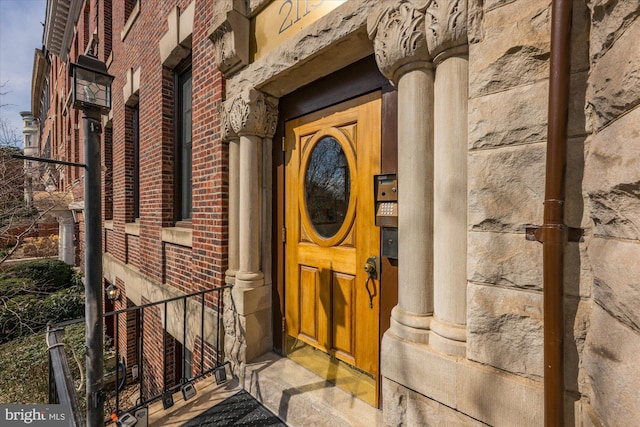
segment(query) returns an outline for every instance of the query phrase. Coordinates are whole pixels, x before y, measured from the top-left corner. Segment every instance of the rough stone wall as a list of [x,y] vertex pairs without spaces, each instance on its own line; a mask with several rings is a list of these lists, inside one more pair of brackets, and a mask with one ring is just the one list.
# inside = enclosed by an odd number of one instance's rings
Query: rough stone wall
[[592,276],[585,285],[590,291],[583,303],[585,315],[581,347],[578,383],[584,405],[592,420],[597,418],[606,425],[617,426],[637,424],[640,420],[640,408],[637,388],[640,381],[640,245],[640,129],[640,1],[588,0],[587,5],[590,16],[589,69],[586,90],[585,112],[587,136],[584,151],[584,177],[582,184],[585,201],[585,227],[589,228],[580,262],[589,266]]
[[[575,0],[573,13],[572,46],[566,197],[566,224],[586,230],[583,242],[567,244],[565,263],[565,378],[568,424],[584,422],[624,425],[640,418],[634,384],[640,383],[640,295],[638,288],[640,249],[640,168],[637,161],[640,153],[640,41],[640,1]],[[469,2],[472,26],[470,42],[469,160],[468,359],[542,381],[542,271],[541,246],[524,240],[524,228],[541,223],[544,193],[551,4],[550,0]],[[574,416],[573,401],[580,400],[577,412]]]
[[543,213],[547,113],[550,25],[550,1],[546,0],[470,1],[470,10],[474,17],[469,48],[469,86],[468,227],[468,334],[467,357],[471,360],[525,377],[541,380],[543,373],[542,253],[541,245],[525,240],[525,228],[542,223]]

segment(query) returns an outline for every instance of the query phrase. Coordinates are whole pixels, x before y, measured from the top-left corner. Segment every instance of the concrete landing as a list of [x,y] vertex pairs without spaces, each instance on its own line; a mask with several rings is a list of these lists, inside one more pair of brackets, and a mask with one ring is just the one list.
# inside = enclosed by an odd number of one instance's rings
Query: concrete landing
[[371,427],[382,425],[382,412],[323,379],[290,359],[281,357],[273,353],[268,353],[245,367],[244,388],[291,427],[312,426],[342,427],[353,426]]

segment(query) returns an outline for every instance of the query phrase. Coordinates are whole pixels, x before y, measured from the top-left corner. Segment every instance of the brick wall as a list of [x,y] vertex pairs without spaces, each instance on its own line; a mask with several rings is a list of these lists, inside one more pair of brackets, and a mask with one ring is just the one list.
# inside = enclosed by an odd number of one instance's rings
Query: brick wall
[[[192,102],[193,182],[192,248],[161,242],[162,228],[175,226],[174,205],[174,71],[163,66],[159,54],[159,42],[168,29],[167,16],[176,5],[183,10],[192,2],[184,0],[159,2],[152,7],[141,4],[140,12],[123,41],[122,31],[131,11],[129,0],[112,0],[103,7],[112,13],[113,35],[110,46],[113,59],[108,71],[115,77],[112,87],[112,129],[106,134],[104,155],[106,170],[105,186],[112,185],[112,193],[105,193],[105,218],[111,201],[113,229],[106,232],[106,250],[119,261],[134,267],[149,280],[166,284],[186,293],[223,285],[227,251],[227,149],[221,141],[218,108],[223,99],[224,82],[215,64],[213,46],[207,35],[212,23],[213,0],[196,2],[192,49],[193,98]],[[127,74],[140,68],[139,108],[140,174],[140,236],[125,235],[125,224],[134,220],[132,190],[133,164],[131,110],[124,105],[123,89],[127,81]],[[162,373],[162,352],[149,343],[162,339],[160,320],[151,315],[156,309],[145,310],[144,388],[158,390]],[[205,346],[206,366],[212,366],[215,355],[214,347]],[[194,351],[194,362],[200,360],[195,354],[200,352],[199,343]],[[107,51],[110,47],[101,39],[102,50]]]
[[[166,390],[176,384],[176,370],[179,369],[176,365],[176,352],[177,342],[170,334],[164,331],[162,321],[160,308],[155,306],[144,309],[144,311],[141,336],[143,340],[142,365],[142,392],[145,399],[155,396],[163,391],[163,374],[165,381]],[[150,302],[143,297],[143,305]]]

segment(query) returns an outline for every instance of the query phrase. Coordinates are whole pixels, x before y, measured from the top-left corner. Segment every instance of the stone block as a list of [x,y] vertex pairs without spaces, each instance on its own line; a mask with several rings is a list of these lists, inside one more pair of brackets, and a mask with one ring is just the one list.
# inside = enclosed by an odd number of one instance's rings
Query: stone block
[[566,296],[582,297],[585,298],[590,297],[592,292],[593,276],[589,254],[587,248],[590,237],[588,235],[584,242],[570,242],[565,246],[564,267],[564,292]]
[[640,244],[636,242],[631,242],[609,239],[596,238],[591,239],[588,249],[594,277],[593,292],[593,299],[619,322],[640,333],[640,277]]
[[543,376],[543,316],[542,307],[543,297],[541,293],[527,292],[495,287],[469,284],[468,292],[467,357],[472,360],[530,378],[539,378]]
[[548,78],[550,27],[550,1],[546,0],[526,1],[522,0],[499,6],[485,3],[486,9],[483,26],[483,41],[469,46],[469,69],[470,79],[469,92],[471,98],[529,84],[544,79]]
[[573,6],[571,40],[571,54],[572,58],[571,65],[571,69],[573,73],[589,70],[590,31],[591,27],[590,15],[589,10],[585,2],[581,1],[574,1]]
[[564,215],[566,224],[573,227],[581,227],[582,223],[585,218],[585,207],[588,203],[587,197],[583,192],[582,184],[583,184],[585,160],[585,137],[571,138],[567,140],[567,156],[565,190],[565,210]]
[[[478,363],[459,358],[444,355],[436,351],[430,346],[402,340],[387,332],[383,338],[382,351],[383,400],[385,416],[385,425],[466,425],[469,417],[487,425],[509,427],[514,426],[529,427],[539,426],[543,424],[543,395],[541,382],[524,378]],[[433,419],[427,421],[434,424],[425,424],[404,422],[410,415],[412,421],[428,413]],[[453,414],[445,409],[440,404],[460,412],[461,418],[450,418]],[[397,389],[389,391],[386,387],[394,383],[401,384]],[[387,423],[392,420],[402,420],[403,424]],[[413,411],[414,415],[406,414]],[[413,403],[408,400],[415,399]]]
[[[607,51],[592,64],[587,95],[587,119],[593,131],[596,132],[613,120],[640,104],[640,60],[638,39],[640,39],[640,19],[636,19],[633,24],[629,25],[618,37]],[[627,2],[635,4],[638,8],[638,0]],[[626,2],[611,2],[615,3],[628,3]]]
[[382,389],[384,398],[383,403],[384,425],[389,426],[440,426],[444,425],[457,426],[485,426],[487,425],[467,416],[447,406],[428,398],[393,381],[383,378]]
[[272,342],[271,313],[270,308],[262,311],[252,313],[246,316],[240,316],[240,325],[241,329],[244,333],[245,337],[246,352],[244,361],[248,363],[272,349]]
[[583,353],[585,339],[588,329],[592,306],[593,304],[591,300],[582,300],[577,297],[565,297],[564,306],[565,337],[564,344],[564,376],[565,390],[577,393],[579,390],[579,383],[578,379],[579,375],[580,360]]
[[582,393],[587,394],[592,407],[602,420],[606,420],[606,425],[615,426],[626,426],[634,424],[634,420],[640,420],[640,408],[638,394],[638,386],[640,379],[640,334],[621,323],[595,303],[590,321],[590,326],[586,339],[582,367]]
[[254,288],[243,287],[237,286],[231,289],[231,293],[233,300],[234,309],[241,315],[246,315],[272,307],[271,306],[271,286],[264,285]]
[[635,240],[640,239],[640,169],[637,162],[640,157],[640,108],[637,108],[600,132],[590,137],[584,175],[584,187],[589,196],[589,213],[594,225],[596,235]]
[[548,81],[543,81],[533,84],[519,87],[469,100],[469,149],[475,149],[490,148],[511,145],[520,145],[546,141],[547,127]]
[[543,418],[543,385],[541,381],[534,381],[493,369],[474,363],[460,363],[458,367],[458,388],[457,409],[493,427],[536,427],[544,425]]
[[457,359],[452,357],[447,357],[435,352],[427,345],[401,339],[389,331],[383,337],[381,348],[381,375],[434,400],[451,407],[456,407],[456,395],[457,385],[456,381]]
[[472,232],[468,232],[468,249],[467,276],[469,281],[478,283],[498,285],[508,287],[542,290],[542,246],[536,242],[526,241],[524,234],[484,232]]
[[634,24],[634,20],[640,15],[640,0],[626,0],[622,1],[602,0],[590,0],[586,2],[591,14],[591,59],[594,61],[603,56],[612,45],[628,27]]
[[587,71],[571,74],[570,78],[569,109],[568,114],[567,135],[569,138],[573,137],[586,135],[585,101],[586,97],[587,87],[588,72]]
[[477,231],[522,232],[530,225],[539,225],[543,218],[544,185],[546,145],[541,143],[493,150],[486,150],[470,153],[468,159],[469,170],[468,177],[468,219],[470,228]]

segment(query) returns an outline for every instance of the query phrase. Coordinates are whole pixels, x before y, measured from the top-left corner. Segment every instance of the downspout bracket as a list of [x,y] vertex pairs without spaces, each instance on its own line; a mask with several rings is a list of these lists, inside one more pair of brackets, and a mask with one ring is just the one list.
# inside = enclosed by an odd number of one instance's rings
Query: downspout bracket
[[[536,241],[541,243],[545,242],[556,242],[558,243],[566,241],[571,242],[584,242],[584,229],[581,228],[569,227],[565,225],[547,225],[545,226],[537,226],[527,227],[525,230],[525,238],[529,241]],[[561,233],[565,235],[559,242],[558,238],[558,233]]]

